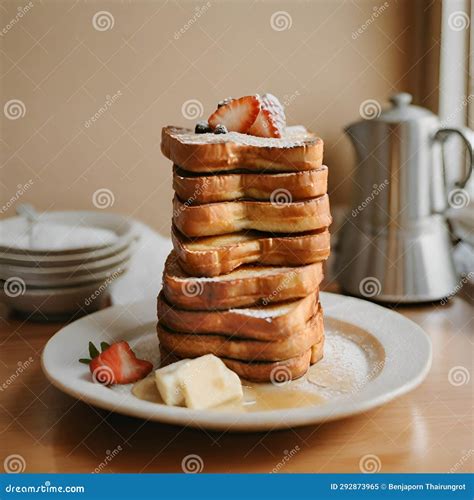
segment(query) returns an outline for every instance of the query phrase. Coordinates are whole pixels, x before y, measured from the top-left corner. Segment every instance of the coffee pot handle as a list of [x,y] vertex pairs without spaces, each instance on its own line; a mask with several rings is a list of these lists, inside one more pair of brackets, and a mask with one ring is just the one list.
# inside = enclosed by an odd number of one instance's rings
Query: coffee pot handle
[[474,166],[474,131],[467,127],[458,127],[456,128],[442,128],[437,131],[434,137],[437,140],[444,142],[447,138],[453,134],[458,135],[463,141],[467,150],[469,158],[469,166],[465,175],[463,178],[455,183],[456,187],[463,189],[469,180],[472,174]]

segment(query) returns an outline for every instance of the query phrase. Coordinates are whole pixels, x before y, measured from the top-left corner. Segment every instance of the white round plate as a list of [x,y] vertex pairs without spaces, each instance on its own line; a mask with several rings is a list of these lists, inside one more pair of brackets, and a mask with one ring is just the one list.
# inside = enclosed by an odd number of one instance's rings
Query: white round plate
[[218,430],[249,431],[270,430],[327,422],[363,412],[383,404],[413,389],[422,382],[430,368],[432,356],[431,342],[423,330],[410,320],[390,310],[363,300],[329,293],[320,293],[325,315],[326,341],[324,359],[309,369],[309,375],[282,386],[265,384],[264,390],[273,391],[272,401],[278,400],[279,394],[288,395],[288,391],[311,392],[314,397],[307,400],[319,402],[300,407],[284,407],[289,398],[282,397],[282,408],[254,411],[247,411],[241,408],[198,410],[169,406],[139,399],[134,396],[129,385],[110,388],[93,383],[87,366],[79,363],[78,358],[87,357],[87,346],[89,339],[96,344],[121,340],[127,340],[138,355],[159,365],[158,342],[155,332],[156,316],[156,301],[112,307],[85,317],[66,326],[50,339],[43,352],[42,361],[43,370],[52,384],[69,395],[101,408],[147,420]]

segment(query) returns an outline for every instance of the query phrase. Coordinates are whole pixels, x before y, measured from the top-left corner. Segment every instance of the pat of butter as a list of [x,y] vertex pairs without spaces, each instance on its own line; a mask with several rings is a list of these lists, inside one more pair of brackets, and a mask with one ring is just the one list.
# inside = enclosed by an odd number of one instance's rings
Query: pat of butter
[[157,388],[164,402],[168,405],[180,406],[184,405],[184,394],[177,374],[179,369],[187,364],[191,360],[184,359],[159,369],[155,371],[155,379]]
[[182,388],[185,404],[188,408],[197,409],[204,409],[214,407],[232,400],[241,399],[243,395],[242,385],[237,374],[226,367],[222,360],[212,354],[208,354],[192,360],[179,367],[177,371],[177,377]]

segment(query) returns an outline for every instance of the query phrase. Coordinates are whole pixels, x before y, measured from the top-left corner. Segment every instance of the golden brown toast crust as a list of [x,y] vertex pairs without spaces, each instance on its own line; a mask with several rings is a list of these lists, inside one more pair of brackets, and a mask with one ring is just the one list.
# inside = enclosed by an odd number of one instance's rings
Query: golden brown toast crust
[[320,361],[323,357],[324,352],[323,348],[324,342],[324,338],[323,338],[322,342],[313,345],[311,349],[311,354],[310,363],[311,365],[315,364]]
[[[290,379],[296,379],[304,375],[310,366],[312,356],[322,358],[324,342],[324,337],[320,342],[304,353],[300,355],[286,360],[273,362],[248,362],[240,360],[223,357],[221,358],[228,368],[234,371],[243,379],[255,382],[285,382]],[[182,358],[173,353],[171,353],[164,347],[160,345],[161,361],[161,367],[182,359]]]
[[193,204],[200,204],[224,201],[232,201],[244,198],[251,198],[257,200],[271,200],[279,195],[288,197],[294,201],[298,201],[323,195],[327,192],[328,168],[324,165],[319,168],[312,170],[284,173],[232,173],[213,175],[189,175],[175,166],[173,170],[173,188],[180,200]]
[[[228,273],[244,264],[257,264],[291,266],[298,266],[326,260],[330,252],[330,235],[327,229],[299,235],[271,236],[266,233],[251,232],[241,232],[241,241],[233,241],[224,245],[215,243],[221,241],[216,237],[209,237],[189,239],[173,227],[172,232],[172,239],[174,248],[179,257],[181,266],[188,273],[197,276],[206,276],[210,277]],[[231,235],[237,239],[239,233]],[[200,244],[198,249],[196,243]]]
[[184,358],[213,353],[242,378],[258,382],[277,382],[303,376],[311,364],[322,358],[324,341],[322,310],[318,304],[319,286],[323,278],[322,261],[329,256],[330,246],[328,227],[332,223],[327,192],[328,168],[322,165],[323,141],[302,127],[287,127],[280,139],[259,137],[233,132],[222,134],[196,134],[187,128],[165,127],[162,131],[162,153],[173,162],[173,244],[175,249],[168,257],[163,275],[163,288],[157,303],[159,321],[157,328],[163,365]]
[[219,277],[209,278],[200,278],[191,276],[184,272],[179,265],[176,252],[171,252],[166,262],[163,277],[163,292],[168,302],[173,305],[184,309],[203,310],[215,309],[219,310],[259,304],[268,304],[300,298],[316,291],[323,277],[322,263],[315,263],[299,267],[244,266],[233,272]]
[[297,356],[306,351],[321,340],[324,334],[322,316],[319,310],[313,317],[309,319],[301,330],[296,331],[284,338],[278,340],[264,341],[239,337],[238,326],[234,335],[185,333],[170,330],[160,322],[157,326],[157,331],[160,343],[168,350],[182,357],[196,357],[211,353],[220,357],[225,357],[248,361],[276,361],[288,359]]
[[162,129],[162,136],[161,149],[163,154],[175,164],[186,170],[194,172],[210,172],[240,169],[286,171],[311,170],[321,166],[323,154],[323,140],[301,128],[304,132],[298,134],[287,133],[283,139],[266,139],[233,132],[219,135],[213,134],[194,134],[192,130],[169,126]]
[[176,196],[173,201],[173,223],[183,234],[189,237],[197,237],[218,235],[231,233],[249,229],[277,233],[292,233],[308,231],[329,227],[332,221],[329,206],[329,199],[327,195],[299,202],[281,204],[268,202],[246,201],[223,202],[192,206],[181,202]]
[[[318,290],[302,298],[295,301],[260,307],[231,309],[220,311],[196,311],[181,309],[173,306],[166,301],[162,291],[158,297],[157,308],[159,321],[171,330],[187,333],[208,334],[225,334],[232,335],[238,333],[239,337],[264,341],[281,340],[296,331],[303,329],[308,320],[318,312]],[[282,311],[277,314],[270,312],[276,309]]]

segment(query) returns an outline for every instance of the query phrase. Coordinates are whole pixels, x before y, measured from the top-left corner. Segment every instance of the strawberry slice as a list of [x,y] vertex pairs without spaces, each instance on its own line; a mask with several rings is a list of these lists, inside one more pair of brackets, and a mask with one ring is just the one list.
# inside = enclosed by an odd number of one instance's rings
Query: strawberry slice
[[211,128],[215,129],[217,125],[224,125],[228,131],[233,131],[242,133],[246,133],[255,121],[260,111],[260,102],[258,96],[246,96],[238,99],[235,99],[221,106],[209,117],[208,122]]
[[259,114],[255,121],[247,133],[251,135],[262,137],[271,137],[278,138],[282,137],[283,132],[286,125],[286,119],[283,105],[280,102],[274,95],[268,93],[260,96],[260,101],[261,109]]
[[104,350],[90,361],[89,365],[94,381],[104,385],[121,384],[127,384],[135,382],[143,378],[150,373],[153,368],[152,363],[137,358],[126,341],[122,341],[113,344]]

